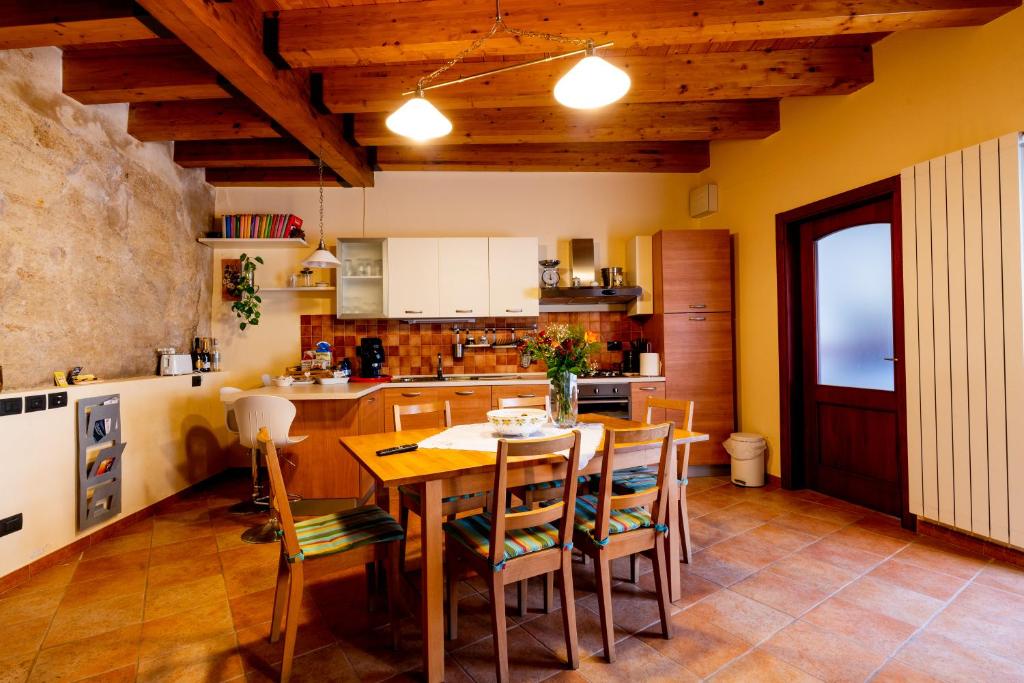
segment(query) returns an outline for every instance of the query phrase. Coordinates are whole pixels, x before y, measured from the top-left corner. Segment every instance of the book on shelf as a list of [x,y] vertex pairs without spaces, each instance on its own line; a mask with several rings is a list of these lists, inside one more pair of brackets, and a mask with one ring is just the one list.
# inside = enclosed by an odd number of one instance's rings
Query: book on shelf
[[250,239],[282,239],[294,236],[301,237],[302,219],[294,214],[228,214],[220,217],[221,234],[225,238]]

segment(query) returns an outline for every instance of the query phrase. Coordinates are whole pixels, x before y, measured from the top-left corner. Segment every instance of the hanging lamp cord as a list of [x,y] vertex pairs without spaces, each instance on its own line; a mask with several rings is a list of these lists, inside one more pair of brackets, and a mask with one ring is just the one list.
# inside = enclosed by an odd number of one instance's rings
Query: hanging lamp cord
[[323,139],[322,136],[319,143],[318,160],[318,176],[319,198],[319,228],[320,242],[322,245],[324,238],[324,191],[322,154],[323,148]]

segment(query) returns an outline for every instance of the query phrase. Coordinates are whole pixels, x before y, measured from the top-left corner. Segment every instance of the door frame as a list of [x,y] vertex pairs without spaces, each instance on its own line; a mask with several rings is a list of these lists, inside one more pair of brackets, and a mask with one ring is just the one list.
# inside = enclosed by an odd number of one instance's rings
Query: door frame
[[[862,204],[888,199],[892,204],[892,226],[902,235],[900,177],[894,176],[776,215],[776,228],[780,394],[780,457],[782,486],[787,489],[805,488],[805,455],[802,435],[804,431],[804,406],[801,320],[802,298],[800,259],[800,231],[809,221]],[[905,399],[897,402],[897,417],[900,437],[898,446],[899,460],[901,522],[905,528],[914,528],[916,517],[909,512],[908,465],[906,428],[905,376],[901,365],[904,358],[902,263],[901,241],[894,242],[893,263],[894,297],[893,305],[894,328],[894,352],[900,363],[895,372],[896,390]]]

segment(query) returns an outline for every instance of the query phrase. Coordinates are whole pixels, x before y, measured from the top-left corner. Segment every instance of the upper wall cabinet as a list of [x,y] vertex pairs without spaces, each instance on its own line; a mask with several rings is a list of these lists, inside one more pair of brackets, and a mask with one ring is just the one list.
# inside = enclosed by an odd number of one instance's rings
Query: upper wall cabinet
[[440,317],[485,316],[489,314],[489,296],[488,237],[480,238],[442,238],[438,239],[439,269],[439,313]]
[[427,318],[440,316],[439,291],[439,238],[388,238],[386,242],[387,262],[387,312],[389,318]]
[[667,230],[659,232],[654,236],[654,288],[657,293],[654,304],[654,313],[691,313],[700,311],[711,312],[732,311],[731,241],[729,230],[705,229],[689,229],[685,230]]
[[523,237],[521,238],[489,238],[490,316],[539,316],[538,238]]

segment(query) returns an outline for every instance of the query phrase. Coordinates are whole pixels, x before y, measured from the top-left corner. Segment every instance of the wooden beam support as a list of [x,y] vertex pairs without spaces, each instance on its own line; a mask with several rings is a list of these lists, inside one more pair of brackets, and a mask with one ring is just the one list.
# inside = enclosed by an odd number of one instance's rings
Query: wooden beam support
[[178,165],[188,168],[257,168],[316,167],[316,156],[292,139],[249,139],[247,140],[217,140],[185,141],[176,143],[174,147],[174,160]]
[[[219,187],[318,187],[318,172],[316,168],[282,167],[284,168],[208,168],[204,175],[209,184]],[[324,175],[324,185],[330,187],[348,187],[335,174],[327,170]]]
[[308,73],[277,70],[263,51],[263,14],[259,4],[247,1],[217,3],[204,0],[140,0],[140,4],[250,100],[309,150],[322,153],[324,163],[352,186],[373,186],[373,171],[367,162],[365,150],[355,148],[346,140],[342,123],[333,117],[317,112],[311,102]]
[[709,142],[625,142],[621,143],[598,143],[483,145],[380,147],[377,152],[377,166],[384,171],[412,171],[435,170],[468,171],[574,171],[662,172],[697,173],[709,166]]
[[[749,0],[685,0],[636,3],[601,0],[518,0],[503,5],[503,17],[508,26],[605,41],[614,41],[617,48],[624,48],[893,31],[982,24],[1020,5],[1019,0],[779,0],[756,2]],[[280,14],[278,51],[292,67],[349,66],[449,59],[480,36],[493,21],[486,3],[471,3],[464,0],[424,0],[399,4],[351,2],[344,6],[286,11]],[[488,55],[519,55],[557,51],[559,46],[547,41],[501,35],[486,43]]]
[[279,138],[281,134],[270,119],[258,109],[246,101],[234,99],[132,103],[129,108],[128,133],[143,141],[243,139],[248,138]]
[[85,104],[228,98],[231,94],[215,71],[189,49],[176,41],[169,44],[143,45],[116,48],[89,48],[65,51],[62,62],[63,76],[63,93]]
[[44,1],[18,0],[0,0],[0,49],[12,49],[51,46],[63,46],[138,40],[157,38],[162,29],[149,15],[131,0],[54,0]]
[[[779,130],[779,106],[777,100],[745,100],[741,101],[635,104],[617,105],[589,111],[575,110],[560,106],[493,109],[467,109],[450,111],[448,115],[454,125],[452,134],[434,142],[441,145],[591,142],[710,140],[717,139],[761,139]],[[354,134],[358,144],[366,146],[383,146],[408,145],[410,140],[392,133],[385,125],[386,112],[355,115]]]
[[[872,81],[872,60],[869,46],[772,51],[709,53],[682,57],[622,57],[611,60],[630,74],[633,84],[621,103],[680,102],[684,101],[779,98],[789,96],[847,94]],[[555,83],[571,66],[563,62],[552,62],[427,92],[428,99],[441,109],[557,106],[552,93]],[[433,68],[428,65],[397,65],[374,67],[350,67],[326,70],[324,74],[323,97],[325,105],[335,113],[391,112],[405,100],[400,94],[415,87],[417,80]],[[457,65],[444,76],[453,78],[479,73],[494,65],[474,63]]]

